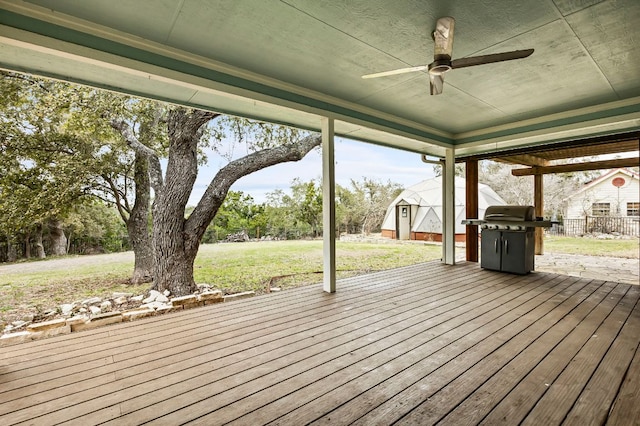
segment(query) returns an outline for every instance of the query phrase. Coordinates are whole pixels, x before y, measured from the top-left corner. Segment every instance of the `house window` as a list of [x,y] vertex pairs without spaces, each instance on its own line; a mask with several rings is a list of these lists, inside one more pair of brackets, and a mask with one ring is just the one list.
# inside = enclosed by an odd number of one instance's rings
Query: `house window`
[[593,203],[592,206],[592,215],[595,216],[609,216],[610,214],[610,203]]
[[640,202],[627,202],[627,216],[640,216]]

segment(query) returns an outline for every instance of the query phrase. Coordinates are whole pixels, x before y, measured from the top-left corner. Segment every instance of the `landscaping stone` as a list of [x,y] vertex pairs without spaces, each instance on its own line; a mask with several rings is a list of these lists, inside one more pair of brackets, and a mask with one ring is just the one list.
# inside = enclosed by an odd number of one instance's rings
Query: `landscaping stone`
[[152,308],[136,308],[138,309],[133,309],[122,313],[122,321],[132,321],[141,318],[156,315],[156,310]]
[[74,306],[74,304],[62,304],[64,305],[60,305],[60,310],[62,314],[62,315],[67,316],[71,314],[73,310]]
[[229,302],[233,301],[247,298],[255,296],[255,292],[253,291],[249,291],[247,292],[243,292],[224,296],[224,302]]
[[108,312],[112,310],[112,304],[110,301],[106,300],[100,304],[100,310],[103,312]]
[[98,297],[91,297],[93,298],[86,299],[80,303],[83,305],[96,305],[102,302],[102,299]]
[[120,296],[118,297],[113,299],[113,303],[116,305],[122,305],[128,302],[128,297],[124,296]]
[[25,331],[18,332],[5,334],[0,337],[0,347],[12,345],[26,342],[31,340],[32,333]]
[[[166,305],[166,304],[159,307],[155,310],[156,314],[162,314],[170,312],[177,309],[171,305]],[[181,306],[178,308],[182,308]]]
[[70,326],[86,322],[90,319],[89,318],[83,315],[80,315],[69,318],[66,319],[66,324]]
[[190,303],[185,303],[181,305],[178,306],[180,306],[184,309],[190,309],[198,307],[205,306],[205,302],[200,302],[196,300],[197,301]]
[[167,304],[161,302],[155,301],[152,302],[144,304],[141,305],[140,308],[150,309],[154,309],[155,310],[168,305],[165,305]]
[[100,314],[92,317],[90,321],[84,323],[76,324],[71,326],[71,331],[74,332],[93,329],[107,325],[122,322],[122,316],[120,312],[116,311],[108,313]]
[[197,303],[197,296],[195,295],[188,295],[186,296],[178,297],[171,299],[171,304],[174,306],[178,306],[182,305],[189,304]]
[[43,322],[30,324],[27,328],[27,331],[33,332],[49,330],[49,329],[58,328],[66,326],[66,320],[63,318]]
[[206,291],[196,296],[199,301],[212,302],[222,302],[224,299],[222,291],[218,290],[214,291]]
[[[195,294],[179,297],[169,298],[171,293],[166,290],[162,292],[150,290],[148,296],[142,295],[135,296],[131,293],[114,292],[111,299],[103,299],[96,297],[59,305],[57,309],[50,310],[39,315],[31,316],[24,321],[15,321],[4,326],[1,337],[0,346],[8,346],[55,335],[87,330],[125,321],[129,322],[141,318],[158,315],[177,310],[189,309],[211,304],[241,299],[254,296],[255,292],[251,291],[225,296],[222,291],[212,288],[210,284],[198,284],[198,290]],[[42,320],[46,318],[52,318],[46,321]],[[279,287],[271,290],[278,291]]]
[[150,303],[156,301],[158,297],[162,295],[163,294],[155,290],[150,290],[149,295],[148,297],[142,300],[142,303]]

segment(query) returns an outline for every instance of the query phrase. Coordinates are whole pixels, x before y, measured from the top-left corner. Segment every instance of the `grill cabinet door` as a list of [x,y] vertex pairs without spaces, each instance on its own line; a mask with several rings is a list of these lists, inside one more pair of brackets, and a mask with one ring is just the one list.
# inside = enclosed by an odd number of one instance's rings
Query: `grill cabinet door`
[[533,268],[532,261],[533,239],[529,232],[502,231],[502,255],[501,270],[507,272],[519,274],[528,274]]
[[501,231],[497,230],[483,229],[481,233],[481,267],[486,269],[497,270],[501,270],[501,249],[502,245],[501,240]]

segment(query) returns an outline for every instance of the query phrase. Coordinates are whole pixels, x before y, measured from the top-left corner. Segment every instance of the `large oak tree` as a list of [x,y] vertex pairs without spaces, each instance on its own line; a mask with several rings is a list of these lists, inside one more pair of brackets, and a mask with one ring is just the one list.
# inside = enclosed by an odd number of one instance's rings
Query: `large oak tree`
[[298,161],[322,142],[318,134],[304,134],[286,128],[241,120],[227,120],[226,127],[232,131],[237,138],[243,138],[252,151],[244,157],[233,159],[216,173],[204,194],[189,216],[185,217],[186,207],[196,179],[198,170],[198,153],[203,137],[210,129],[209,125],[215,120],[223,120],[219,113],[176,107],[169,111],[166,122],[169,142],[168,159],[165,173],[161,169],[160,155],[138,140],[127,123],[114,118],[111,123],[113,127],[117,128],[137,154],[145,157],[148,161],[150,182],[154,192],[153,211],[153,251],[154,257],[153,288],[160,291],[168,290],[174,295],[184,295],[194,292],[197,288],[193,276],[194,263],[202,236],[223,202],[231,186],[241,177],[273,165],[290,161]]

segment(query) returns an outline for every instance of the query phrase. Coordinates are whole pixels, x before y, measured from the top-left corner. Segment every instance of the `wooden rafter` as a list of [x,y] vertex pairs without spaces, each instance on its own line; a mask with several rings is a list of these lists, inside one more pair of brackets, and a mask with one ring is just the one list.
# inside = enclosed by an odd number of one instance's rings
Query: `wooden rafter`
[[524,169],[512,169],[512,175],[517,176],[524,176],[571,172],[591,170],[612,169],[623,167],[634,167],[640,165],[640,157],[636,157],[632,158],[627,158],[607,160],[557,165],[547,166],[536,166]]

